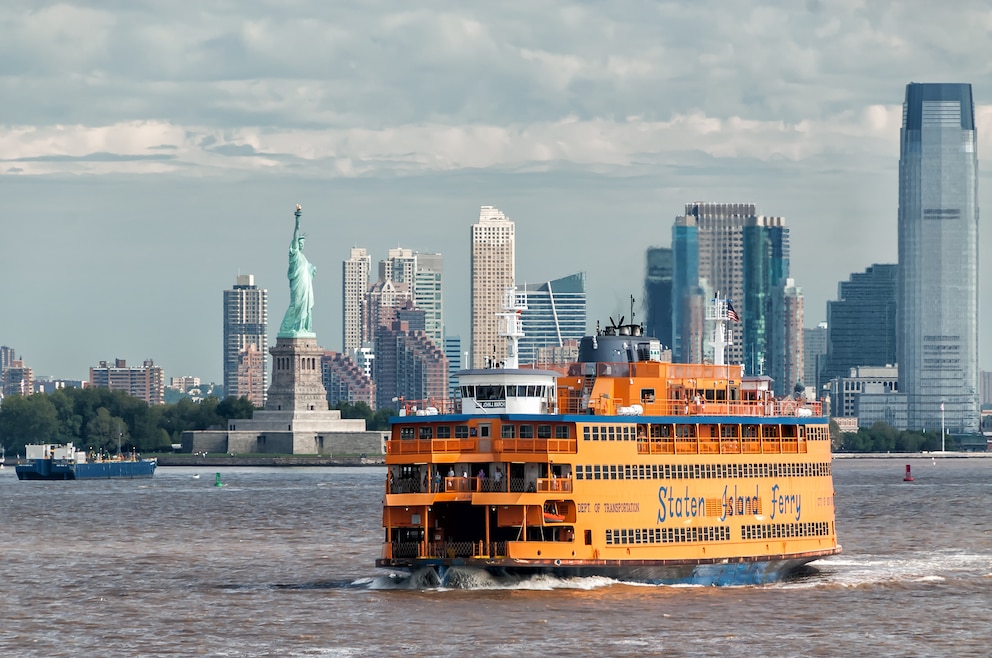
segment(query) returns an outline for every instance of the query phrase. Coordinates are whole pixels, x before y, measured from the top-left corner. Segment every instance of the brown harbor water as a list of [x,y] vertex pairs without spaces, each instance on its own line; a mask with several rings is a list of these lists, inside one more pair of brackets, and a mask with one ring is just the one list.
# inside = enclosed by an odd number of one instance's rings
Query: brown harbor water
[[[479,576],[472,590],[412,590],[398,587],[388,573],[374,569],[380,541],[384,468],[160,468],[151,481],[18,482],[11,465],[0,471],[0,655],[5,656],[724,656],[992,656],[992,459],[911,459],[845,459],[834,461],[838,533],[845,553],[816,563],[817,573],[797,581],[768,586],[726,588],[649,586],[596,579],[502,582]],[[915,482],[903,482],[905,463],[911,463]],[[225,487],[214,487],[217,470]]]

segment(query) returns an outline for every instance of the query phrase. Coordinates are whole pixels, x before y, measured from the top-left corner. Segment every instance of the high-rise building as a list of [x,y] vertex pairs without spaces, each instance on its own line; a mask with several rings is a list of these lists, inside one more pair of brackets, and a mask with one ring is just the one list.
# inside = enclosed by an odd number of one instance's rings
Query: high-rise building
[[[731,300],[742,319],[747,317],[747,304],[744,298],[743,245],[743,228],[747,219],[757,217],[755,205],[750,203],[697,203],[686,204],[684,215],[677,217],[673,229],[673,255],[674,259],[673,292],[675,316],[674,357],[679,362],[699,362],[712,359],[712,347],[708,344],[712,337],[701,316],[709,297],[715,294]],[[728,326],[730,343],[725,350],[725,362],[733,364],[743,363],[743,323],[732,323]],[[696,279],[691,279],[691,263],[694,257],[696,264]],[[693,240],[696,246],[695,254],[690,253]],[[689,278],[681,279],[683,271]]]
[[14,348],[5,345],[0,347],[0,387],[2,387],[4,380],[4,372],[8,366],[10,366],[15,357],[15,353]]
[[89,372],[89,385],[107,388],[125,392],[133,397],[141,399],[150,404],[164,404],[164,373],[162,368],[154,364],[153,360],[146,359],[141,367],[129,367],[124,359],[116,359],[113,364],[101,360],[98,367],[90,367]]
[[648,336],[655,337],[666,347],[672,347],[672,327],[673,311],[672,300],[673,278],[673,248],[649,247],[646,252],[645,300],[644,305],[646,310],[645,329]]
[[672,343],[673,361],[681,363],[701,363],[703,359],[703,299],[707,297],[705,291],[700,287],[698,227],[695,217],[688,214],[677,218],[672,228],[673,272],[672,285]]
[[34,387],[33,370],[25,365],[22,359],[13,358],[13,353],[11,353],[10,359],[3,371],[3,377],[0,397],[11,395],[19,395],[26,396],[31,395],[34,391]]
[[793,393],[797,384],[803,384],[804,366],[805,359],[803,338],[804,300],[801,289],[795,285],[793,279],[787,277],[783,284],[776,291],[773,304],[772,325],[771,375],[774,381],[775,391],[778,395],[789,395]]
[[824,356],[827,350],[827,338],[828,326],[827,322],[821,322],[815,328],[803,328],[804,372],[802,382],[812,395],[814,400],[820,398],[822,392],[818,388],[818,376]]
[[388,250],[388,259],[379,262],[379,280],[406,283],[410,289],[415,306],[424,311],[425,332],[438,346],[442,346],[443,322],[443,258],[441,254],[433,253],[421,253],[408,249],[396,248]]
[[350,355],[334,352],[325,352],[321,358],[322,377],[327,396],[328,405],[333,408],[340,402],[345,402],[350,404],[365,403],[372,409],[376,409],[375,386],[370,377]]
[[951,433],[975,433],[979,432],[978,381],[978,160],[971,84],[913,83],[907,85],[903,110],[899,172],[898,246],[899,261],[898,316],[899,390],[907,397],[907,420],[909,429],[945,427]]
[[527,307],[521,314],[521,325],[524,335],[518,342],[518,360],[520,364],[533,364],[537,362],[539,349],[550,347],[562,347],[568,339],[581,340],[587,333],[587,301],[584,271],[575,274],[542,283],[523,285]]
[[343,262],[343,311],[342,315],[343,329],[343,351],[348,354],[361,347],[363,343],[369,340],[363,332],[364,326],[364,307],[367,294],[369,290],[369,280],[371,268],[371,257],[364,248],[352,248],[349,259]]
[[713,322],[705,320],[706,308],[714,296],[730,300],[741,321],[728,324],[728,344],[724,352],[726,363],[741,363],[749,375],[773,375],[793,380],[777,383],[776,393],[788,394],[801,378],[802,350],[801,330],[794,335],[783,334],[794,329],[796,313],[802,315],[801,290],[789,282],[789,231],[783,218],[758,215],[754,203],[691,203],[685,205],[685,215],[677,216],[672,231],[672,351],[675,362],[713,362]]
[[818,377],[818,386],[821,390],[834,378],[847,376],[852,368],[895,365],[897,361],[896,344],[896,302],[898,286],[898,266],[894,264],[874,264],[861,273],[852,273],[847,280],[838,283],[838,300],[827,301],[826,351]]
[[[742,355],[746,373],[756,375],[770,375],[775,381],[775,392],[780,395],[789,394],[801,375],[801,371],[789,375],[783,369],[784,361],[789,360],[779,350],[788,342],[801,345],[801,330],[797,330],[796,336],[786,337],[781,333],[788,330],[786,316],[775,311],[782,308],[784,289],[789,273],[789,232],[782,217],[746,216],[741,232],[742,249],[738,257],[741,261],[742,307],[736,309],[742,319]],[[720,258],[723,267],[733,267],[734,258]],[[792,294],[801,296],[801,291],[794,287]],[[789,377],[792,381],[784,381],[781,377]]]
[[246,397],[258,408],[264,407],[267,388],[268,371],[266,367],[267,341],[267,290],[255,285],[254,276],[238,274],[234,287],[223,292],[224,312],[224,367],[223,371],[224,395],[230,397]]
[[459,336],[444,336],[444,353],[448,361],[449,398],[454,399],[458,397],[458,381],[457,372],[463,368],[463,357],[461,349],[461,340]]
[[397,319],[397,311],[412,303],[412,292],[408,283],[395,281],[391,279],[387,279],[378,281],[370,286],[363,303],[363,343],[373,343],[380,327],[389,326]]
[[377,408],[400,408],[404,402],[411,403],[418,401],[423,404],[440,408],[448,396],[448,363],[442,350],[423,331],[410,331],[406,322],[396,320],[389,326],[380,326],[376,335],[375,346],[376,358],[374,362]]
[[506,344],[499,336],[497,314],[501,312],[506,291],[515,285],[515,224],[494,206],[481,206],[479,222],[472,226],[471,281],[471,361],[473,368],[483,368],[489,358],[501,363],[506,358]]

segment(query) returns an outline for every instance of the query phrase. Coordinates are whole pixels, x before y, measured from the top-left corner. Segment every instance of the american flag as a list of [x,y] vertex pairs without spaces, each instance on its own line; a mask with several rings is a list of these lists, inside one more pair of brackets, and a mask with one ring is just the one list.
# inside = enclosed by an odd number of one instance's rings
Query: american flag
[[727,310],[727,317],[732,321],[736,322],[740,322],[740,317],[734,308],[730,300],[726,300]]

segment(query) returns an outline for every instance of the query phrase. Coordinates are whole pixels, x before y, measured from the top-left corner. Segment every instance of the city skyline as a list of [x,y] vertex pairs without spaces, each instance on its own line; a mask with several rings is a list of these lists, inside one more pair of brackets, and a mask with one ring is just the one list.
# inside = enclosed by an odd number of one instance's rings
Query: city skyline
[[[137,3],[125,11],[104,11],[100,3],[14,3],[0,29],[0,87],[12,101],[0,109],[0,227],[2,300],[0,343],[13,347],[36,376],[84,380],[89,367],[104,359],[155,360],[168,374],[221,381],[219,293],[237,273],[252,272],[269,294],[274,317],[286,308],[284,245],[294,203],[303,202],[312,239],[306,254],[318,268],[314,324],[325,350],[341,346],[341,265],[354,245],[382,255],[395,245],[445,255],[446,328],[467,341],[469,292],[466,234],[479,205],[495,205],[516,223],[516,282],[521,285],[586,271],[590,323],[627,312],[629,296],[642,297],[645,247],[670,245],[670,224],[687,201],[746,202],[785,218],[791,230],[792,276],[803,290],[806,327],[826,319],[826,304],[850,273],[897,260],[898,163],[902,89],[911,81],[970,82],[974,87],[979,166],[978,205],[992,208],[991,170],[980,159],[992,150],[992,93],[983,51],[990,10],[980,2],[961,2],[953,11],[914,1],[896,6],[763,3],[734,8],[715,3],[631,5],[626,10],[552,2],[511,12],[441,2],[413,13],[400,3],[371,11],[305,4],[279,8],[249,1],[235,6],[206,3],[194,22],[173,8]],[[992,369],[992,319],[985,310],[991,291],[979,288],[980,368]],[[979,281],[992,280],[992,259],[979,257]],[[992,253],[992,232],[979,230],[979,253]]]

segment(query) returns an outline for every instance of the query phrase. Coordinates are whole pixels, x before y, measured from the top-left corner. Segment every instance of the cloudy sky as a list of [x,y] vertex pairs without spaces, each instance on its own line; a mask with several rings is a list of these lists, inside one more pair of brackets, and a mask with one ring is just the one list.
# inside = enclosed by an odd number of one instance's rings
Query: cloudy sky
[[[672,220],[689,201],[753,201],[761,214],[784,216],[791,228],[792,274],[805,293],[807,327],[822,321],[840,280],[876,262],[895,262],[899,123],[908,81],[973,83],[981,157],[992,152],[992,7],[986,1],[781,1],[449,2],[205,0],[198,2],[4,0],[0,21],[0,342],[13,347],[37,375],[83,379],[100,359],[154,360],[171,375],[221,380],[222,294],[244,272],[269,291],[272,340],[288,301],[285,262],[295,203],[303,203],[308,257],[317,266],[315,328],[324,348],[341,350],[341,263],[354,245],[369,249],[375,262],[396,246],[444,254],[448,332],[467,338],[469,238],[481,205],[495,205],[517,223],[517,276],[522,284],[586,271],[591,321],[626,311],[629,295],[641,298],[645,247],[669,245]],[[992,370],[992,316],[983,310],[981,368]],[[979,206],[992,210],[992,168],[982,168]],[[992,229],[981,227],[981,251],[992,254]],[[992,258],[981,258],[981,281],[990,281]],[[992,286],[982,285],[980,306],[987,307]]]

